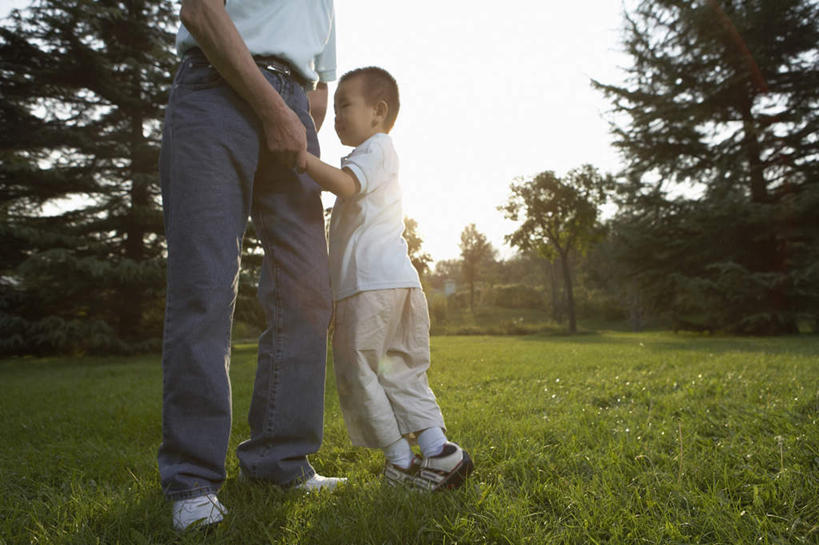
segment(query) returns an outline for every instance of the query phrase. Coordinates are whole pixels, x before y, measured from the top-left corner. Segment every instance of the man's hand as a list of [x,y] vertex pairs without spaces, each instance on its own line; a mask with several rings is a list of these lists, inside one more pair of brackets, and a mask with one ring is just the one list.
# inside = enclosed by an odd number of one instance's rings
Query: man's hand
[[306,130],[297,115],[287,105],[275,89],[261,73],[235,26],[225,11],[224,0],[183,0],[180,12],[180,18],[215,68],[235,91],[247,101],[262,121],[265,134],[266,148],[284,165],[302,170],[306,169]]
[[267,150],[272,154],[279,163],[291,168],[296,168],[300,173],[306,169],[307,151],[306,129],[297,115],[290,109],[286,107],[277,109],[277,114],[273,117],[265,119],[264,124],[265,142]]

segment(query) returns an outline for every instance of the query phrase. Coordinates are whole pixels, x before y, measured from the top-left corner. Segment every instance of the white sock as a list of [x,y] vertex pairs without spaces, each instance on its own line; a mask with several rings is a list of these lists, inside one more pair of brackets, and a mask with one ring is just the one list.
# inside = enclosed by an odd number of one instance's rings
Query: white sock
[[447,438],[441,428],[436,427],[426,429],[416,436],[418,445],[421,450],[424,457],[432,457],[441,453],[445,444],[447,443]]
[[407,439],[403,438],[403,437],[382,449],[388,462],[404,469],[410,468],[409,467],[414,454]]

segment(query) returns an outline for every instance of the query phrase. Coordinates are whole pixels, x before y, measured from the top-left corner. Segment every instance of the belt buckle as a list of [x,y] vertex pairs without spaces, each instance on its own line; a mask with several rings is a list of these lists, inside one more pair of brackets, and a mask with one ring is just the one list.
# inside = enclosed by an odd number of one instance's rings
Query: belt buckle
[[272,71],[280,73],[286,76],[291,76],[291,71],[289,68],[278,63],[273,63],[269,62],[265,64],[265,68]]

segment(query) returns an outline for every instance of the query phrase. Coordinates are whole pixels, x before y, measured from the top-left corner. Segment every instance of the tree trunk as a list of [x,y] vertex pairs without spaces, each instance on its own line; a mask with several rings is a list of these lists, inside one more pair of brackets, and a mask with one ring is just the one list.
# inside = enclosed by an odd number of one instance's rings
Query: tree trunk
[[764,178],[763,165],[761,158],[761,149],[751,110],[751,98],[742,107],[742,112],[746,158],[747,158],[750,170],[750,188],[752,201],[757,203],[766,202],[768,198],[767,191],[767,185]]
[[561,318],[560,305],[560,290],[555,265],[553,262],[547,260],[548,274],[550,286],[552,313],[552,317],[555,322],[559,322]]
[[567,307],[569,322],[569,333],[577,333],[574,301],[573,294],[573,289],[570,271],[568,252],[561,252],[560,256],[566,294]]
[[471,278],[469,282],[470,288],[470,310],[473,315],[474,315],[474,282]]
[[[742,107],[742,113],[745,141],[745,149],[749,167],[751,199],[753,203],[770,203],[771,199],[767,190],[767,183],[764,176],[764,165],[761,158],[761,148],[751,108],[753,98],[749,97]],[[784,272],[787,267],[786,260],[788,240],[787,236],[781,237],[781,243],[773,231],[768,238],[763,238],[754,244],[757,248],[755,272],[767,272],[771,271]],[[779,285],[770,294],[771,307],[776,310],[780,317],[786,317],[790,306],[784,286]],[[791,318],[778,323],[772,323],[761,333],[770,334],[782,333],[791,334],[798,332],[798,327],[795,321]]]
[[[153,167],[146,161],[144,152],[143,117],[139,111],[132,111],[130,117],[130,169],[131,187],[129,193],[130,207],[126,230],[124,245],[124,258],[137,263],[143,262],[145,255],[144,239],[145,233],[143,214],[150,207],[150,192],[146,181]],[[134,338],[141,327],[144,301],[141,282],[137,281],[123,282],[121,304],[119,311],[118,337],[126,339]],[[135,69],[132,75],[132,93],[136,99],[141,93],[139,70]]]
[[632,331],[638,332],[642,330],[643,325],[642,320],[642,308],[641,299],[639,291],[639,288],[633,287],[632,292],[628,297],[629,303],[629,310],[632,328]]

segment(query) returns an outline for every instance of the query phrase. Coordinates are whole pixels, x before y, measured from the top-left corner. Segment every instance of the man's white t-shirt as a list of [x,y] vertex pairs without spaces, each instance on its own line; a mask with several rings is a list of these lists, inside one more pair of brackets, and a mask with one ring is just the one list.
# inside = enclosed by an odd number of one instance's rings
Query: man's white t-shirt
[[377,133],[355,148],[352,153],[342,159],[341,166],[352,170],[360,184],[360,191],[349,198],[337,197],[332,213],[329,234],[329,251],[331,280],[334,298],[337,301],[364,291],[383,289],[421,287],[418,275],[409,258],[407,245],[402,235],[404,230],[401,189],[398,180],[399,162],[389,134]]

